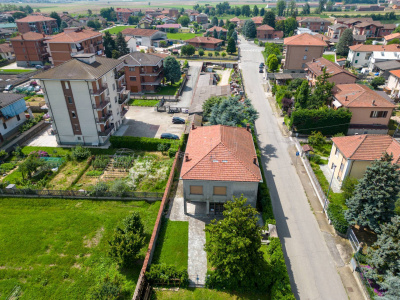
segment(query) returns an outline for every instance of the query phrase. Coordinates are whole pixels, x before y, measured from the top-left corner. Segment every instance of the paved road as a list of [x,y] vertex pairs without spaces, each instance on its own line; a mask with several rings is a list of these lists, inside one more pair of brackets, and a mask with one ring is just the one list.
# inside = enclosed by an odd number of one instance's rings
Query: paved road
[[288,151],[290,139],[281,135],[277,121],[267,100],[262,86],[264,74],[258,73],[258,64],[264,60],[260,48],[241,39],[241,61],[240,66],[243,71],[246,92],[255,107],[261,115],[256,122],[256,129],[262,151],[262,163],[265,171],[267,183],[270,190],[274,212],[276,218],[278,233],[282,243],[291,281],[292,289],[297,299],[330,299],[339,300],[348,298],[339,276],[333,259],[330,254],[316,220],[312,212],[302,185],[290,158]]
[[172,106],[180,107],[189,108],[192,102],[193,97],[194,93],[194,89],[197,83],[198,77],[201,71],[202,62],[200,61],[191,61],[189,62],[189,66],[188,75],[189,75],[187,83],[182,92],[182,94],[178,103],[172,103]]

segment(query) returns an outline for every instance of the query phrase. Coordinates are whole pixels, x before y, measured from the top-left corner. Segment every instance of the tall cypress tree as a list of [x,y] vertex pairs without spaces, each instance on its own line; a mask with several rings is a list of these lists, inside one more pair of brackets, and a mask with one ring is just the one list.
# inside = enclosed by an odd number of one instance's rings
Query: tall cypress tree
[[108,32],[110,31],[106,31],[103,39],[104,51],[107,58],[111,58],[113,50],[115,50],[115,42],[110,33]]
[[391,163],[393,156],[386,153],[381,159],[373,162],[367,169],[364,176],[356,187],[354,195],[345,202],[349,209],[345,212],[345,216],[349,223],[353,225],[367,226],[372,230],[378,233],[380,232],[380,225],[390,222],[395,213],[395,204],[399,190],[399,179],[400,173],[398,170],[398,165]]
[[347,56],[349,51],[349,47],[353,44],[353,34],[351,29],[346,29],[341,36],[337,45],[337,54],[344,56]]
[[121,32],[118,32],[116,40],[116,49],[120,54],[121,56],[125,55],[129,53],[129,48],[127,46],[127,42],[126,42],[124,37]]

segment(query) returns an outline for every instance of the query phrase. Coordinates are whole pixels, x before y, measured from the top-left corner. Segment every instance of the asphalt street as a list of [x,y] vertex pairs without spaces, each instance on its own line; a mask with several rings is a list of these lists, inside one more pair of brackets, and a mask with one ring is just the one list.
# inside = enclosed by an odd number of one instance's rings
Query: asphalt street
[[277,120],[268,102],[262,85],[264,73],[259,74],[259,64],[264,61],[261,52],[262,48],[241,38],[240,50],[241,48],[240,68],[242,69],[246,93],[259,113],[259,118],[256,122],[256,131],[262,153],[262,162],[271,196],[279,236],[281,240],[293,291],[297,299],[336,299],[349,299],[337,271],[335,263],[329,252],[328,248],[314,216],[299,177],[289,155],[288,150],[291,144],[290,138],[282,136],[278,126]]

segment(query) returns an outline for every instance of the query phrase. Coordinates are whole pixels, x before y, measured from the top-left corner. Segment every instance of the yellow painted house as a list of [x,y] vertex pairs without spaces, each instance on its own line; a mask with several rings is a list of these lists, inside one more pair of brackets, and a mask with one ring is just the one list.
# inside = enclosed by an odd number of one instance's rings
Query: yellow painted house
[[334,176],[341,184],[347,176],[354,177],[358,179],[362,178],[368,166],[370,166],[373,161],[380,159],[385,152],[393,155],[393,163],[399,164],[400,160],[400,143],[388,135],[380,135],[367,134],[363,135],[359,135],[339,137],[332,138],[333,145],[330,154],[328,165],[334,172]]

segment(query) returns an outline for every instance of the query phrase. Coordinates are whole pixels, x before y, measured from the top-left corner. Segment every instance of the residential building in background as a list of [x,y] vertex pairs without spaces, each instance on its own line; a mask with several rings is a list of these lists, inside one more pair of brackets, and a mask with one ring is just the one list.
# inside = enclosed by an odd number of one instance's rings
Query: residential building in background
[[379,135],[365,134],[363,135],[359,135],[339,137],[334,137],[331,139],[333,144],[330,155],[328,165],[331,170],[335,170],[333,176],[342,184],[346,177],[353,177],[359,179],[363,177],[367,167],[371,166],[372,162],[380,159],[385,152],[393,155],[393,164],[400,164],[400,143],[388,135]]
[[109,138],[122,124],[127,108],[126,104],[129,98],[124,85],[123,61],[102,57],[89,53],[75,55],[72,60],[32,77],[40,80],[44,93],[45,100],[49,110],[49,114],[52,120],[52,127],[55,132],[58,145],[72,145],[77,144],[98,146],[105,144]]
[[274,28],[270,26],[265,24],[266,25],[262,25],[256,28],[257,33],[256,37],[259,39],[267,40],[270,39],[282,39],[283,37],[283,31],[278,31],[274,29]]
[[127,46],[129,50],[131,53],[137,51],[137,44],[136,39],[130,36],[125,36],[125,40],[127,44]]
[[347,60],[352,67],[359,68],[364,67],[368,67],[370,57],[374,51],[387,53],[390,52],[400,52],[400,45],[396,44],[388,45],[368,45],[358,44],[360,45],[355,45],[348,47],[350,48]]
[[132,16],[136,16],[139,14],[140,10],[141,9],[129,8],[116,8],[115,10],[117,18],[117,19],[119,22],[128,23],[129,17]]
[[350,125],[347,133],[348,135],[361,134],[386,134],[388,131],[388,125],[393,111],[396,106],[385,98],[369,88],[365,85],[357,84],[339,84],[333,87],[333,100],[332,104],[335,109],[346,108],[352,113],[352,117],[350,121]]
[[1,59],[4,59],[11,60],[15,58],[14,54],[14,50],[10,43],[2,43],[4,44],[0,44],[0,55]]
[[242,195],[247,199],[247,203],[255,207],[257,200],[258,185],[262,180],[261,174],[250,128],[243,128],[218,125],[213,126],[191,127],[181,171],[180,178],[183,182],[184,204],[184,210],[186,214],[186,202],[201,202],[205,205],[207,214],[221,214],[223,210],[223,205],[228,201],[232,200],[233,196],[239,197]]
[[204,36],[208,36],[213,37],[214,31],[218,32],[217,33],[217,38],[226,38],[226,37],[228,30],[225,29],[225,28],[217,26],[212,26],[214,27],[209,28],[204,35]]
[[17,27],[19,32],[22,34],[30,32],[42,33],[48,35],[54,34],[59,32],[59,30],[56,19],[44,16],[38,15],[40,16],[27,16],[27,17],[16,20]]
[[160,86],[164,76],[163,71],[163,60],[167,55],[163,54],[153,53],[143,53],[136,51],[120,58],[124,64],[125,75],[126,85],[128,90],[133,93],[152,93],[157,91]]
[[393,99],[398,100],[400,99],[400,66],[399,69],[390,71],[390,75],[388,79],[387,85],[385,88],[385,89],[390,95]]
[[27,108],[24,98],[25,94],[0,93],[0,116],[2,123],[0,127],[0,142],[3,142],[5,138],[6,138],[17,132],[19,128],[26,120],[25,112]]
[[151,46],[159,47],[159,42],[162,40],[166,40],[167,38],[167,33],[156,30],[150,29],[131,28],[127,28],[122,31],[122,35],[134,37],[136,39],[137,45],[141,45],[150,47]]
[[307,78],[309,81],[310,85],[314,86],[317,80],[317,77],[323,74],[324,68],[330,76],[328,79],[329,82],[335,83],[335,85],[342,84],[348,84],[355,83],[358,77],[348,71],[337,64],[330,61],[322,57],[317,59],[314,59],[310,62],[306,63],[307,69]]
[[256,27],[261,26],[263,21],[263,17],[261,16],[258,16],[251,18],[256,26]]
[[196,22],[199,24],[207,24],[208,22],[208,16],[206,14],[202,13],[200,13],[200,14],[196,16]]
[[345,30],[348,28],[346,25],[338,23],[339,24],[333,24],[328,26],[328,30],[327,35],[332,43],[337,43]]
[[306,63],[323,56],[323,52],[325,47],[327,47],[327,43],[320,39],[312,35],[307,33],[302,34],[289,37],[284,39],[284,44],[285,48],[283,53],[285,57],[282,61],[283,72],[286,73],[304,72],[304,68],[306,67]]
[[72,57],[77,54],[89,53],[93,53],[97,55],[102,55],[104,47],[103,46],[102,34],[96,31],[79,28],[65,28],[63,32],[58,34],[54,36],[49,37],[45,42],[48,46],[48,51],[50,56],[49,60],[56,66],[68,60]]
[[202,48],[205,50],[219,50],[223,42],[223,40],[214,38],[212,37],[195,37],[191,39],[185,41],[186,43],[192,45],[196,48]]
[[383,37],[384,45],[387,45],[387,43],[395,39],[399,39],[400,41],[400,33],[392,33],[394,34],[387,35]]
[[307,17],[299,21],[298,22],[299,26],[303,28],[307,28],[314,32],[325,32],[328,30],[328,26],[331,25],[331,22],[327,19],[315,17]]
[[14,50],[16,60],[18,67],[31,67],[37,65],[43,65],[49,61],[49,54],[46,49],[46,45],[44,42],[46,38],[44,34],[32,32],[29,32],[10,39],[10,41]]

